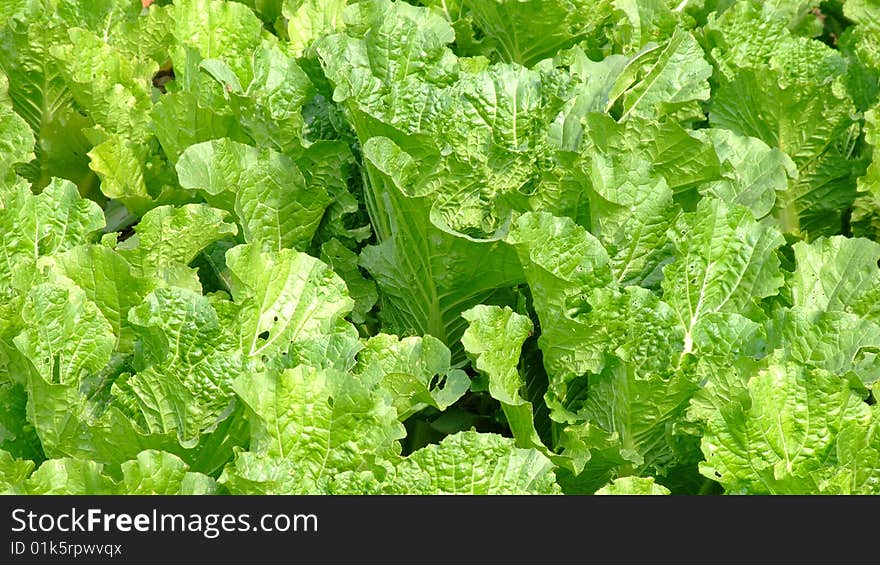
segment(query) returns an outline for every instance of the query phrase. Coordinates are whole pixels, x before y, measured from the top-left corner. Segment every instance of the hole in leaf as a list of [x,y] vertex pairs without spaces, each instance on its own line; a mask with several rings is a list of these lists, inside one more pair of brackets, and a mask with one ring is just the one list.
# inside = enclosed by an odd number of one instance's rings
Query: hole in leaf
[[60,353],[55,353],[52,366],[53,382],[56,383],[61,383],[61,362]]
[[447,380],[446,375],[438,375],[433,376],[429,384],[429,390],[443,390],[446,384]]
[[265,340],[268,340],[270,333],[269,335],[269,331],[265,331],[259,334],[258,333],[258,338]]
[[159,90],[163,94],[167,93],[165,84],[175,80],[175,74],[173,69],[169,64],[162,68],[153,76],[152,81],[153,86]]

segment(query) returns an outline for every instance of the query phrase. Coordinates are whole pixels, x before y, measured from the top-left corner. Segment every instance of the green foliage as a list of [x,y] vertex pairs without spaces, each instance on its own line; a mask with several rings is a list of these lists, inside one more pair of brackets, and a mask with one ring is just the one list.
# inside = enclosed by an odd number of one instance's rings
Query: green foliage
[[34,494],[880,494],[880,388],[880,9],[875,1],[848,0],[826,14],[827,3],[532,0],[295,0],[275,1],[175,0],[144,7],[136,0],[32,0],[0,4],[0,492]]

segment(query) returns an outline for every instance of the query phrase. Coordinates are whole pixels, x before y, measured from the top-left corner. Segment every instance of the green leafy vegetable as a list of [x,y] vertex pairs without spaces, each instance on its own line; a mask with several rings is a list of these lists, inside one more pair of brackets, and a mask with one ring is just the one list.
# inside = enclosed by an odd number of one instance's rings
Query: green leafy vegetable
[[0,3],[0,492],[15,494],[878,494],[880,481],[877,399],[880,387],[880,9],[875,1],[803,2],[620,0],[332,0],[236,1],[36,0]]

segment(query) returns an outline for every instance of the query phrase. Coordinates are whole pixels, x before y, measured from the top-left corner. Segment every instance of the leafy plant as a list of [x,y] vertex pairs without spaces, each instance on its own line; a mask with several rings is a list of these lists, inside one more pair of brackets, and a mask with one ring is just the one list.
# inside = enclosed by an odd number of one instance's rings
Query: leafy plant
[[880,494],[880,415],[875,400],[880,374],[880,187],[876,158],[880,84],[880,6],[874,2],[639,1],[404,0],[232,2],[213,0],[138,1],[18,0],[0,5],[0,490],[7,493],[232,494],[370,493],[697,494]]

